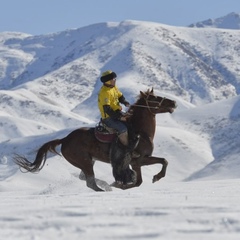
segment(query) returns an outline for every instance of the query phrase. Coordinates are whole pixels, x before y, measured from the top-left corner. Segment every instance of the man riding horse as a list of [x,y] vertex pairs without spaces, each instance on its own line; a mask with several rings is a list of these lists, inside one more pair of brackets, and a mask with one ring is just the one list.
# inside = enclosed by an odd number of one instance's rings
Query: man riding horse
[[[113,173],[117,184],[112,185],[123,189],[127,189],[140,186],[143,182],[141,170],[142,166],[147,166],[155,164],[162,164],[161,170],[153,176],[152,183],[158,181],[166,175],[168,162],[165,158],[161,157],[152,156],[154,146],[153,142],[156,126],[156,114],[167,113],[173,113],[177,107],[176,101],[163,97],[155,95],[153,89],[142,92],[141,90],[136,102],[130,106],[128,111],[132,111],[127,121],[130,126],[128,146],[123,144],[119,141],[115,141],[111,144],[102,142],[98,140],[95,133],[96,127],[81,127],[71,132],[65,137],[51,140],[43,144],[38,150],[33,161],[29,161],[26,157],[16,154],[13,161],[21,168],[33,173],[39,172],[44,166],[47,160],[47,154],[50,152],[61,155],[71,164],[81,170],[87,186],[95,191],[105,191],[97,185],[94,170],[94,160],[101,161],[107,163],[111,163],[113,167]],[[136,150],[140,157],[131,157],[133,143],[137,143]],[[112,72],[108,72],[101,77],[110,75],[109,79],[102,78],[103,82],[113,79],[115,76]],[[123,115],[119,107],[112,110],[119,113],[117,119]],[[137,134],[140,136],[139,141],[133,141],[131,136]],[[60,154],[55,148],[60,145]],[[118,103],[121,94],[116,98]],[[127,184],[132,180],[133,184]],[[104,105],[110,105],[106,102]],[[129,167],[129,162],[131,167]]]
[[127,169],[131,160],[131,157],[139,157],[138,153],[134,152],[134,148],[135,148],[137,144],[139,139],[137,138],[133,141],[130,142],[129,139],[128,128],[126,123],[128,115],[122,111],[120,103],[128,107],[131,105],[129,103],[125,98],[121,91],[117,88],[116,84],[116,80],[117,76],[115,72],[109,70],[104,72],[103,72],[100,79],[103,84],[99,92],[98,97],[98,105],[101,115],[101,123],[110,128],[115,129],[118,135],[118,139],[120,143],[112,144],[112,150],[110,154],[110,160],[112,164],[113,170],[113,174],[116,181],[121,181],[121,176],[123,169]]

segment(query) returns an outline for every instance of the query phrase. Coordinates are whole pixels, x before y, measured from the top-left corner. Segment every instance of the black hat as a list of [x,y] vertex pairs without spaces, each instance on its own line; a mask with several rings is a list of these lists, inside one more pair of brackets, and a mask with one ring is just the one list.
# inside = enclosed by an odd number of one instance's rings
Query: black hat
[[108,70],[108,71],[103,72],[101,78],[100,77],[101,82],[103,82],[104,83],[117,77],[116,73],[111,71],[112,70]]

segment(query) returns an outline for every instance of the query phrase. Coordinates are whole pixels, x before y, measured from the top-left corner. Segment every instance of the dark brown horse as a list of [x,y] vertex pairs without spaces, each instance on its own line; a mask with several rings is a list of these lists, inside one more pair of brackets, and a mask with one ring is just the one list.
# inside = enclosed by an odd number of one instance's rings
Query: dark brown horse
[[[103,143],[97,140],[94,133],[94,128],[80,128],[70,133],[69,135],[63,138],[50,141],[44,144],[38,151],[34,162],[30,162],[25,158],[18,155],[14,159],[17,164],[29,172],[37,172],[42,169],[46,161],[48,151],[59,154],[55,148],[61,144],[61,153],[67,161],[76,167],[82,170],[82,175],[85,177],[87,186],[96,191],[104,191],[97,186],[93,168],[94,160],[98,160],[103,162],[110,163],[109,154],[111,143]],[[167,112],[172,113],[176,107],[176,102],[172,100],[158,96],[154,96],[153,89],[145,92],[141,92],[137,101],[128,109],[131,114],[128,120],[131,124],[136,134],[140,135],[139,143],[136,150],[140,155],[140,157],[131,159],[131,164],[132,168],[136,173],[136,182],[131,186],[120,186],[120,188],[124,189],[141,185],[142,181],[141,167],[145,165],[162,164],[162,168],[160,172],[153,176],[153,182],[156,182],[165,176],[168,163],[166,159],[152,156],[151,155],[153,151],[153,140],[155,132],[156,122],[155,115],[159,113],[165,113]]]

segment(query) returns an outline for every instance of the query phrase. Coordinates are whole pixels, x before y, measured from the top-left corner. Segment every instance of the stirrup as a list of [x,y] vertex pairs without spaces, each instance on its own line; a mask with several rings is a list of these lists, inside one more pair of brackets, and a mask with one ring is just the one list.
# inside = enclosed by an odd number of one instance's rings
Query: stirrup
[[129,145],[129,146],[133,151],[137,146],[138,144],[140,139],[140,135],[137,135],[131,142]]

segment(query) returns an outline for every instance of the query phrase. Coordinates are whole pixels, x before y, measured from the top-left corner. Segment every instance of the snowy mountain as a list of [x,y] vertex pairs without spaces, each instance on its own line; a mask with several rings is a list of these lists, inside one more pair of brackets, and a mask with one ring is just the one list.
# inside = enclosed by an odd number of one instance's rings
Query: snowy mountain
[[[95,125],[99,119],[99,114],[96,102],[96,95],[101,85],[99,78],[101,71],[112,68],[118,75],[118,85],[122,90],[127,98],[133,103],[138,92],[153,87],[157,93],[177,100],[179,106],[176,112],[171,117],[161,116],[157,136],[161,137],[171,126],[172,121],[174,128],[163,139],[169,139],[157,148],[157,152],[169,148],[169,152],[163,152],[167,157],[171,151],[170,146],[188,161],[190,169],[186,171],[177,170],[176,179],[184,179],[206,167],[212,168],[216,161],[220,163],[229,157],[234,162],[238,152],[235,146],[239,140],[237,132],[239,115],[237,102],[240,89],[239,66],[235,63],[240,62],[239,31],[210,29],[196,29],[170,26],[149,22],[126,21],[119,23],[103,23],[47,35],[34,36],[18,33],[0,33],[1,60],[0,97],[1,142],[2,156],[8,156],[12,151],[15,140],[27,137],[25,141],[35,142],[34,146],[39,145],[33,136],[40,135],[41,143],[45,141],[45,134],[54,134],[65,129],[72,129],[85,125]],[[194,169],[192,170],[189,156],[185,156],[186,151],[176,150],[181,146],[185,146],[195,157]],[[201,151],[191,146],[197,142],[202,142],[207,152],[201,156]],[[169,158],[179,168],[177,156],[170,154]],[[211,112],[216,113],[215,108],[222,114],[214,117]],[[199,139],[199,134],[206,137],[205,141]],[[177,120],[184,112],[184,120]],[[22,153],[29,151],[22,146]],[[237,171],[236,177],[240,177]]]
[[231,29],[236,29],[234,30],[240,29],[240,14],[238,13],[233,12],[231,13],[230,13],[225,16],[214,19],[209,19],[189,25],[189,27],[206,28],[212,28]]

